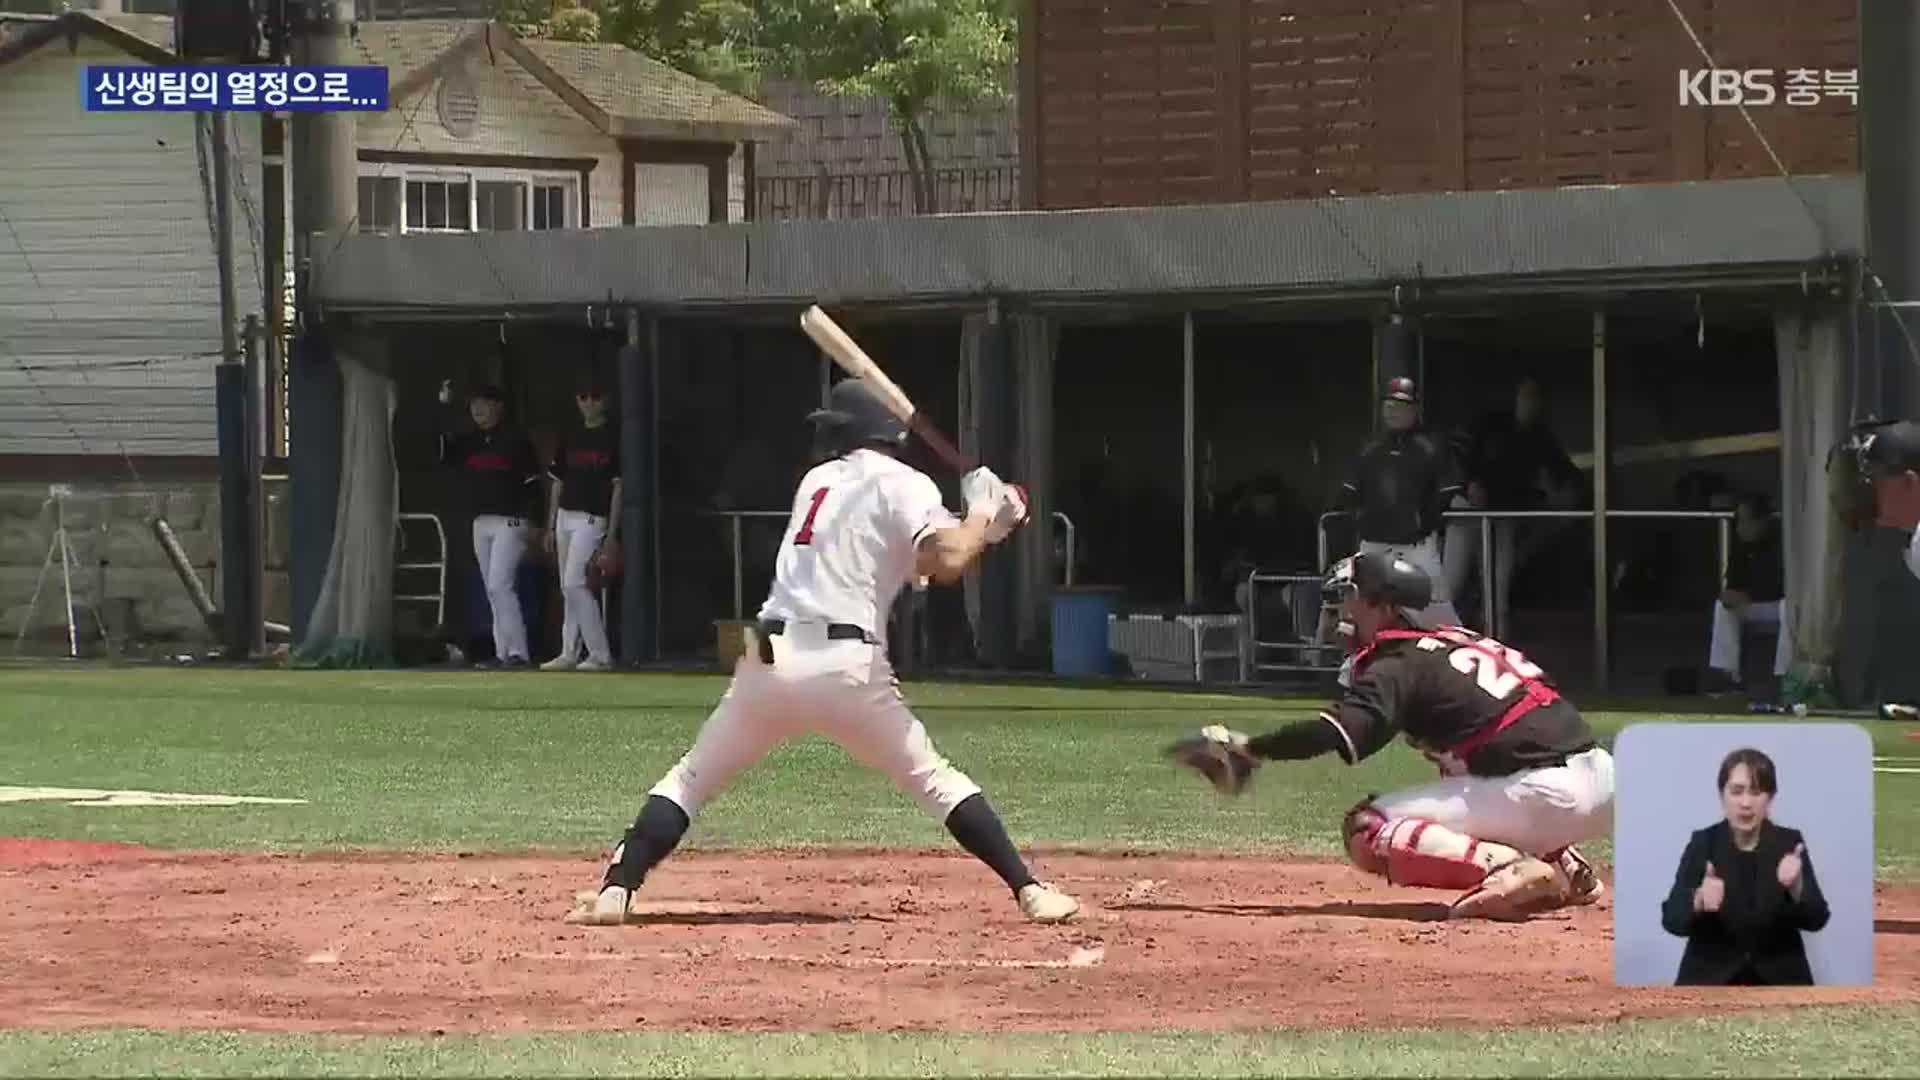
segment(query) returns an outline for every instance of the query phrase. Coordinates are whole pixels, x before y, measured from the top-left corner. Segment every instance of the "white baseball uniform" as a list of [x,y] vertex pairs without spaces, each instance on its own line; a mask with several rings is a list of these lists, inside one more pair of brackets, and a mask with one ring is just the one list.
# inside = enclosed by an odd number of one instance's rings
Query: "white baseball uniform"
[[674,801],[689,817],[779,743],[804,734],[820,734],[838,742],[861,763],[883,772],[938,821],[981,788],[942,757],[901,693],[886,652],[886,616],[900,590],[913,575],[920,542],[933,531],[958,525],[930,477],[886,454],[863,449],[812,468],[801,482],[778,555],[773,586],[759,614],[762,626],[779,623],[782,631],[767,638],[773,661],[770,667],[753,647],[746,649],[727,691],[698,734],[693,746],[649,793]]
[[484,514],[473,519],[472,534],[476,560],[482,574],[491,611],[493,636],[498,660],[526,662],[530,655],[524,616],[515,587],[518,570],[527,550],[528,523],[524,518]]
[[611,664],[611,651],[597,595],[588,582],[588,565],[601,547],[607,532],[607,518],[587,512],[562,508],[557,512],[555,523],[564,612],[560,657],[576,659],[583,644],[590,660],[603,664]]

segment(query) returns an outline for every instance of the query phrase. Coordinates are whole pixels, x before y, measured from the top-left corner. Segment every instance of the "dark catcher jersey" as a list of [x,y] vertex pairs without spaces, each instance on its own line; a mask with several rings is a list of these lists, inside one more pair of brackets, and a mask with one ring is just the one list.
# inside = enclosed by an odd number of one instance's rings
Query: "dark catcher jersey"
[[1448,774],[1498,777],[1558,765],[1598,744],[1590,728],[1572,704],[1561,698],[1543,671],[1516,650],[1460,627],[1433,631],[1383,631],[1374,644],[1356,656],[1351,684],[1343,698],[1321,715],[1344,735],[1343,755],[1350,763],[1367,758],[1401,735]]

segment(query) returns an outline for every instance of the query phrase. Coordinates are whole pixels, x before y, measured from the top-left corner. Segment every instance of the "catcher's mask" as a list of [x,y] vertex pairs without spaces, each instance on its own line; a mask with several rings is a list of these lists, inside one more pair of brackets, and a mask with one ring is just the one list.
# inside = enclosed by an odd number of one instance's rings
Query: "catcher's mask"
[[1417,627],[1425,627],[1420,613],[1432,600],[1432,581],[1424,571],[1404,560],[1385,553],[1366,553],[1343,559],[1333,567],[1323,583],[1323,594],[1328,604],[1343,611],[1335,630],[1352,649],[1368,643],[1359,639],[1357,629],[1345,615],[1345,603],[1356,595],[1365,601],[1390,606],[1400,618]]

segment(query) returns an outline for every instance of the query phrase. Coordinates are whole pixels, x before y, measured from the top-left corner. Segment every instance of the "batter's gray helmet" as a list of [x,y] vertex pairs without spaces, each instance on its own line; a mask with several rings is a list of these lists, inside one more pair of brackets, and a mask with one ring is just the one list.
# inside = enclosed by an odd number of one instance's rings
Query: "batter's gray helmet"
[[898,445],[904,443],[908,434],[907,425],[887,409],[879,397],[863,380],[850,378],[838,382],[831,388],[827,407],[810,413],[807,418],[844,444],[857,445],[875,443]]

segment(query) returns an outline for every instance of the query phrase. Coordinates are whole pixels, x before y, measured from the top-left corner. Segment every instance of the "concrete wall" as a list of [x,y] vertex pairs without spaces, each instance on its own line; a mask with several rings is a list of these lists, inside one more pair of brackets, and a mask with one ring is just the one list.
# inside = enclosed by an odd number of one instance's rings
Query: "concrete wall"
[[[94,483],[74,485],[63,501],[63,514],[73,555],[72,586],[83,655],[100,655],[99,630],[92,613],[97,610],[116,643],[127,637],[130,652],[141,653],[154,646],[197,647],[212,643],[203,620],[147,524],[156,512],[165,518],[216,605],[221,601],[218,562],[220,547],[219,501],[216,482],[209,480],[147,485]],[[29,652],[42,655],[66,652],[66,619],[60,560],[57,550],[30,620],[26,617],[38,576],[52,546],[56,527],[55,509],[45,484],[0,483],[0,627],[7,653],[26,618]],[[282,482],[268,484],[266,603],[268,621],[284,622],[287,616],[286,565],[287,536],[285,486]]]

